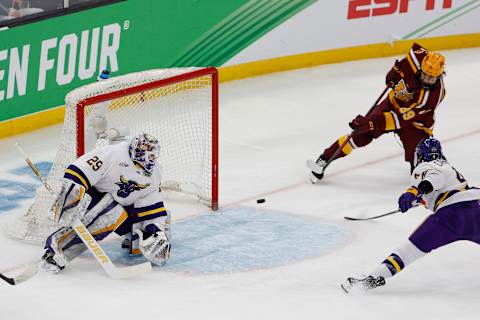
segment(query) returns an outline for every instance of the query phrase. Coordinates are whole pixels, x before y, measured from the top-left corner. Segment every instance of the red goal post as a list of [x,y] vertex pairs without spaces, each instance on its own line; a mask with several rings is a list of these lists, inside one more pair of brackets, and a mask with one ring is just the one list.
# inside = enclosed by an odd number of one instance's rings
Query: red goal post
[[85,133],[85,106],[92,105],[121,98],[125,96],[144,92],[156,88],[163,87],[206,76],[211,76],[212,80],[211,90],[212,90],[212,142],[212,164],[211,183],[212,187],[211,198],[211,206],[212,210],[218,210],[218,70],[213,67],[209,67],[164,79],[159,80],[144,84],[87,98],[77,103],[77,126],[79,134],[77,141],[77,158],[85,153],[85,139],[81,133]]

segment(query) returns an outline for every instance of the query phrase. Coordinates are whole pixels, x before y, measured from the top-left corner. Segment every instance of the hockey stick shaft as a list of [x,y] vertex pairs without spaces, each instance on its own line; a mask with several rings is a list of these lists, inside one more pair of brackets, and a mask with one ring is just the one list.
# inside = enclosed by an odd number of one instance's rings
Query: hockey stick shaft
[[[363,218],[345,217],[343,217],[347,220],[354,221],[360,221],[371,220],[387,216],[401,212],[400,208],[395,210],[391,211],[383,214],[371,217]],[[419,206],[419,203],[415,202],[414,202],[412,206],[412,208]]]
[[85,245],[94,256],[97,261],[101,266],[107,274],[109,276],[114,279],[121,279],[133,277],[140,275],[147,272],[151,271],[152,267],[150,262],[147,262],[140,264],[128,267],[121,268],[117,268],[113,263],[108,256],[82,222],[77,217],[74,221],[72,226],[74,230],[79,237]]
[[23,157],[25,161],[29,166],[32,170],[33,172],[39,179],[45,187],[48,192],[53,195],[54,193],[53,189],[52,188],[48,183],[45,178],[39,171],[38,169],[33,162],[28,156],[18,142],[17,141],[14,145]]
[[394,214],[402,211],[399,210],[401,209],[397,209],[383,214],[371,217],[365,218],[361,218],[347,217],[343,217],[347,220],[354,221],[358,221],[371,220],[383,217]]
[[[102,267],[109,276],[115,279],[119,279],[133,277],[143,273],[151,271],[152,267],[151,263],[147,262],[129,267],[117,268],[99,245],[98,243],[79,218],[76,218],[73,223],[72,227],[73,229],[88,249],[91,252]],[[24,157],[25,160],[35,174],[40,180],[48,191],[52,194],[54,194],[53,189],[46,180],[35,165],[30,159],[20,145],[17,142],[15,145],[20,152]],[[88,203],[85,201],[80,201],[77,208],[77,217],[87,211]],[[9,281],[4,279],[3,274],[0,278],[1,278],[10,283]]]
[[[329,158],[324,167],[323,172],[330,164],[330,163],[334,161],[340,153],[343,148],[348,144],[356,130],[353,130],[347,137],[345,141],[337,148],[333,155]],[[382,97],[383,97],[390,87],[391,86],[387,85],[369,110],[366,114],[367,117],[378,104]]]

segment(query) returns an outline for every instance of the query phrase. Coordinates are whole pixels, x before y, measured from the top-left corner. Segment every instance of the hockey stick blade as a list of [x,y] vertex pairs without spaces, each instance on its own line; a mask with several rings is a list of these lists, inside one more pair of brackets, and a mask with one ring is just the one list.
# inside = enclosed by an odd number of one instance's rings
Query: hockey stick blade
[[15,285],[16,283],[14,278],[11,278],[7,277],[4,275],[0,273],[0,278],[5,281],[11,285]]
[[120,268],[116,267],[110,269],[109,274],[113,279],[126,279],[139,276],[146,273],[150,272],[152,270],[152,266],[150,262],[146,262],[144,263],[143,263],[132,266]]
[[11,285],[16,285],[21,283],[30,279],[37,274],[39,269],[37,263],[33,264],[31,264],[27,266],[26,266],[25,270],[18,275],[13,277],[8,277],[3,274],[0,273],[0,278],[5,281]]

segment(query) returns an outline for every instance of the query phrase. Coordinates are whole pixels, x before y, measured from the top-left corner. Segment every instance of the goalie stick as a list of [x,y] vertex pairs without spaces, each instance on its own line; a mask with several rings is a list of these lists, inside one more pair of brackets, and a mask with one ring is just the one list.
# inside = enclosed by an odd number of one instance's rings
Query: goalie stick
[[[151,271],[152,270],[152,266],[150,262],[139,264],[132,266],[120,268],[116,267],[82,222],[78,218],[74,220],[72,227],[79,237],[84,243],[88,249],[94,256],[98,262],[107,274],[110,277],[114,279],[125,279],[135,277]],[[40,261],[36,261],[36,262],[13,268],[13,270],[23,270],[17,276],[9,277],[4,274],[0,273],[0,278],[8,283],[12,285],[16,285],[28,280],[38,273]]]
[[23,157],[25,161],[29,166],[45,187],[48,192],[53,196],[54,192],[50,185],[49,185],[44,177],[39,171],[38,169],[32,161],[27,155],[23,149],[18,142],[15,142],[14,145],[19,152]]
[[[143,274],[152,270],[152,266],[150,262],[139,264],[132,266],[120,268],[116,267],[104,251],[79,218],[75,218],[72,227],[87,248],[94,256],[97,261],[108,275],[109,276],[114,279],[122,279],[134,277]],[[15,285],[25,281],[37,274],[39,267],[39,263],[35,262],[27,265],[24,271],[14,277],[8,277],[0,272],[0,278],[10,284]],[[26,154],[21,146],[15,142],[15,146],[24,157],[24,159],[35,174],[38,177],[50,194],[54,194],[53,190],[36,166]],[[77,211],[80,215],[82,211],[86,211],[87,203],[84,201],[78,205]],[[15,269],[20,269],[26,266],[21,266]]]
[[10,277],[9,277],[4,274],[0,273],[0,278],[8,283],[12,285],[16,285],[23,282],[28,280],[37,274],[39,269],[38,265],[39,261],[36,261],[36,262],[28,264],[23,265],[13,268],[15,270],[24,269],[21,273],[16,276]]

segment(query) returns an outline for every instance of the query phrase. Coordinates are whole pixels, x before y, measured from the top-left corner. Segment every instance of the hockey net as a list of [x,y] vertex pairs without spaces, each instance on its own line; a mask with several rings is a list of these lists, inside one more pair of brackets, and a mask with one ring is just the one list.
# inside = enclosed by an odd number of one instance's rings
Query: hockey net
[[[218,76],[216,68],[176,68],[151,70],[114,77],[108,80],[84,86],[70,92],[66,97],[66,109],[61,142],[47,180],[48,184],[55,190],[59,190],[65,169],[69,164],[88,150],[87,132],[96,108],[105,107],[108,128],[126,127],[130,137],[145,132],[155,135],[159,140],[161,147],[159,160],[162,168],[162,188],[184,193],[195,197],[215,210],[218,206]],[[49,212],[55,198],[42,186],[37,189],[35,199],[25,215],[14,220],[7,228],[8,235],[15,239],[40,243],[61,226],[53,222]],[[107,139],[98,139],[94,145],[99,146],[109,143]]]

